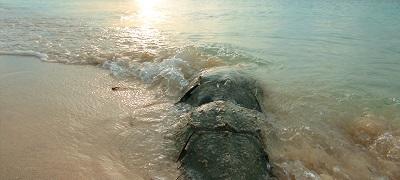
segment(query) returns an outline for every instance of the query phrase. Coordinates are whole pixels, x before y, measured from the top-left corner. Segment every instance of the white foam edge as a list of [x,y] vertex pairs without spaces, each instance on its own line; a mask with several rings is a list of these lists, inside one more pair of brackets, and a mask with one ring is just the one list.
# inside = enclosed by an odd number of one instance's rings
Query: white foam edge
[[41,61],[52,62],[56,62],[54,61],[48,60],[48,56],[47,54],[34,51],[28,50],[29,51],[24,51],[16,50],[14,51],[0,51],[0,55],[4,55],[17,56],[30,56],[35,57],[41,60]]

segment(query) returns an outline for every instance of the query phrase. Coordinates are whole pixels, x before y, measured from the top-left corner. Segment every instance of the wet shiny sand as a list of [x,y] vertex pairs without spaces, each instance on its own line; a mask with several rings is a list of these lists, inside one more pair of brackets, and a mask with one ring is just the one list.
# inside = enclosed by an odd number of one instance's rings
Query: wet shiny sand
[[[164,139],[164,121],[166,112],[171,105],[167,100],[159,97],[157,93],[129,82],[123,82],[113,79],[106,71],[90,66],[69,66],[60,64],[44,63],[32,57],[0,56],[0,179],[148,179],[160,176],[172,178],[177,176],[176,168],[169,155],[169,141]],[[130,87],[128,91],[111,91],[112,86]]]

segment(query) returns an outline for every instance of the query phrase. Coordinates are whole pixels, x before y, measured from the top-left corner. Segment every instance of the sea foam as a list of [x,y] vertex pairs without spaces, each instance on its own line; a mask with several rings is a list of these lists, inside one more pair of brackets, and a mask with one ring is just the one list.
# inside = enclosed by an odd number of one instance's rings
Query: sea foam
[[0,55],[4,55],[21,56],[32,56],[37,58],[43,61],[50,62],[54,62],[49,60],[48,61],[48,56],[47,54],[34,51],[28,50],[30,51],[21,51],[15,50],[17,51],[0,51]]

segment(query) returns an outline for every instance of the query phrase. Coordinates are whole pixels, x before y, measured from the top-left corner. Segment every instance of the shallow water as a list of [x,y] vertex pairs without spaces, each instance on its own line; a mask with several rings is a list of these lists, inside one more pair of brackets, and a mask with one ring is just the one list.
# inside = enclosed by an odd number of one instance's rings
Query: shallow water
[[[68,66],[57,64],[44,63],[30,57],[0,56],[0,150],[0,179],[156,179],[160,177],[170,179],[176,178],[178,174],[174,159],[175,150],[172,141],[164,138],[168,133],[168,121],[174,120],[170,112],[173,102],[160,95],[156,90],[148,90],[140,84],[131,82],[122,82],[111,78],[107,72],[91,66]],[[129,90],[111,91],[114,86],[129,87]]]
[[[193,77],[201,70],[219,66],[232,66],[249,72],[262,83],[265,90],[265,110],[274,126],[278,138],[267,142],[271,156],[283,177],[295,177],[301,179],[330,179],[375,179],[380,178],[399,179],[400,143],[400,72],[400,3],[396,1],[348,1],[302,0],[298,1],[252,0],[248,1],[150,0],[127,0],[109,1],[105,0],[71,1],[47,1],[33,2],[0,0],[0,54],[34,56],[46,61],[70,64],[92,64],[108,70],[117,82],[129,82],[142,88],[144,92],[156,90],[168,101],[175,101]],[[135,169],[157,161],[150,158],[134,164],[131,158],[127,158],[127,170],[142,177]],[[175,174],[158,173],[152,168],[148,168],[145,172],[169,179]],[[154,135],[149,140],[150,145],[165,142],[163,137]],[[72,66],[78,74],[88,71],[80,66]],[[139,111],[144,119],[149,115],[146,110]],[[128,102],[122,98],[114,101],[119,101]],[[148,154],[143,148],[141,154]],[[159,110],[169,109],[161,106]]]

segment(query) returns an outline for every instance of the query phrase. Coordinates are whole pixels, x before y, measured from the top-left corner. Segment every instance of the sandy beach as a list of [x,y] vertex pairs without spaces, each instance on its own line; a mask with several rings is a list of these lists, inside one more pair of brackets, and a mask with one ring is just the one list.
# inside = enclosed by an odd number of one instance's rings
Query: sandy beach
[[[171,105],[166,101],[162,104],[156,103],[147,105],[153,101],[159,99],[155,97],[155,92],[147,91],[144,87],[136,86],[132,83],[125,83],[115,80],[104,70],[91,66],[70,66],[59,64],[41,62],[34,57],[0,56],[0,169],[1,179],[146,179],[154,176],[150,173],[157,170],[157,175],[162,174],[167,177],[175,175],[175,168],[166,168],[170,160],[165,160],[165,141],[157,130],[162,131],[160,117],[156,115],[149,115],[151,111],[159,111],[166,108]],[[115,92],[110,89],[114,86],[128,86],[133,87],[128,91],[121,91]],[[146,115],[148,118],[133,122],[135,118]],[[156,157],[158,164],[149,165]],[[148,106],[148,110],[139,110],[144,106]],[[144,171],[148,168],[154,169],[151,171]],[[153,139],[146,142],[146,138]]]

